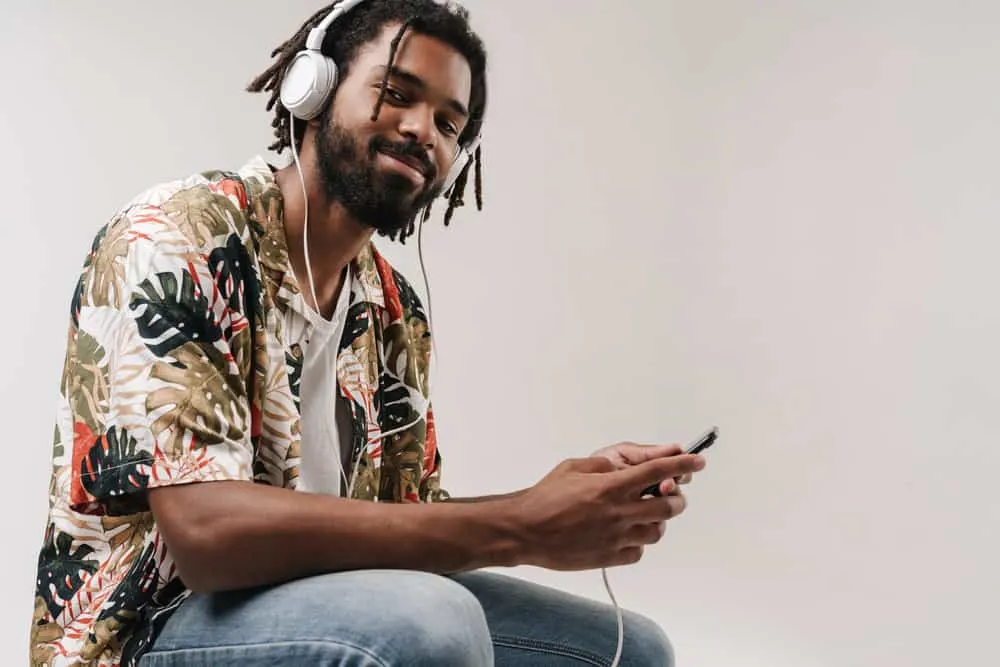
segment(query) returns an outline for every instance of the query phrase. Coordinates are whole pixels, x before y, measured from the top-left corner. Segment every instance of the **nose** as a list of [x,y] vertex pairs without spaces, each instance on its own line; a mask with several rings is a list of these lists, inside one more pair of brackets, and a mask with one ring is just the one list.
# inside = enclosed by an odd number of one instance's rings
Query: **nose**
[[434,111],[427,105],[414,105],[401,114],[399,128],[400,134],[408,140],[420,145],[430,152],[435,148],[437,141],[437,134],[434,122]]

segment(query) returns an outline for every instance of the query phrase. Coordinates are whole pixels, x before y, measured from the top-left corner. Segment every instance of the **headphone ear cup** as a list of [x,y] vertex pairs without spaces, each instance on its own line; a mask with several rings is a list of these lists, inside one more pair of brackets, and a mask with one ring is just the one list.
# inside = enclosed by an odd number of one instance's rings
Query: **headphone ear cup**
[[462,171],[471,158],[471,154],[464,148],[460,148],[456,157],[443,184],[441,192],[443,196],[447,198],[449,192],[454,185]]
[[302,120],[311,120],[319,116],[337,83],[337,68],[335,62],[317,51],[305,50],[297,53],[285,72],[280,91],[280,99],[283,106],[295,117]]

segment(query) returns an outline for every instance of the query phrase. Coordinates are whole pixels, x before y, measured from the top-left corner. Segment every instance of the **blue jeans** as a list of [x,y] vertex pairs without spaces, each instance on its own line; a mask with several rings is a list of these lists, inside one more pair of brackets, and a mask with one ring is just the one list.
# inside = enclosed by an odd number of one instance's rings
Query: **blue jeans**
[[[208,595],[193,595],[174,612],[141,662],[141,667],[303,666],[316,667],[477,667],[489,665],[534,667],[609,666],[617,645],[617,622],[613,607],[506,576],[478,571],[449,577],[409,571],[373,570],[322,575],[263,589]],[[653,621],[625,611],[625,639],[621,667],[672,667],[673,652],[662,630]]]

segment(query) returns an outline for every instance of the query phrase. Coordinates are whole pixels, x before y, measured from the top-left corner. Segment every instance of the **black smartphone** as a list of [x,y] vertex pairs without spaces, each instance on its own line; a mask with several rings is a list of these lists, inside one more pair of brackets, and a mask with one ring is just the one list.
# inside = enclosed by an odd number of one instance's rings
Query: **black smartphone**
[[688,454],[698,454],[711,446],[718,437],[719,432],[718,427],[714,427],[705,434],[690,445],[684,452]]
[[[714,444],[719,434],[718,427],[714,427],[702,436],[689,445],[685,452],[687,454],[699,454]],[[660,484],[658,483],[647,488],[642,492],[641,496],[661,496],[660,489]]]

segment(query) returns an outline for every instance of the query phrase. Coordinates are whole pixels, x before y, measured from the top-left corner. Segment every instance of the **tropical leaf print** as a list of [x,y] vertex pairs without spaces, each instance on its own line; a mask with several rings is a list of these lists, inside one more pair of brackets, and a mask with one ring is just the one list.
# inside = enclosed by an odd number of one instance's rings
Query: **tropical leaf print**
[[407,323],[400,321],[387,326],[384,333],[385,347],[385,366],[387,372],[412,387],[418,388],[425,393],[428,391],[429,375],[429,361],[432,349],[431,337],[425,321],[413,316]]
[[295,438],[289,438],[290,435],[297,436],[300,432],[300,417],[297,403],[291,387],[292,383],[288,376],[285,368],[278,367],[268,376],[264,394],[264,398],[262,432],[266,439],[272,442],[296,442]]
[[134,558],[128,571],[109,599],[105,603],[99,618],[104,619],[122,615],[124,609],[139,609],[152,598],[155,591],[156,577],[155,544],[149,543],[138,557]]
[[228,196],[214,192],[209,186],[200,186],[179,191],[160,206],[161,210],[171,219],[175,221],[179,229],[199,247],[215,247],[219,238],[224,237],[233,231],[237,221],[243,219],[245,214]]
[[379,415],[381,428],[386,431],[400,428],[416,419],[419,415],[411,402],[410,389],[387,375],[383,375],[381,388],[376,399],[376,409]]
[[100,564],[97,560],[88,558],[94,553],[94,548],[84,544],[74,546],[73,536],[56,530],[55,525],[51,523],[46,532],[46,538],[38,560],[38,574],[36,582],[36,594],[43,599],[52,618],[58,617],[65,605],[83,585],[86,578],[94,573]]
[[106,352],[94,337],[84,330],[79,330],[71,347],[72,352],[65,367],[64,388],[69,399],[71,407],[78,420],[83,422],[93,431],[100,430],[103,422],[100,417],[106,410],[110,395]]
[[165,361],[155,362],[150,377],[161,381],[166,385],[152,391],[146,399],[146,409],[149,414],[159,414],[150,428],[158,439],[167,433],[170,453],[174,456],[180,456],[189,448],[184,445],[186,434],[192,434],[194,446],[214,445],[227,441],[239,441],[243,439],[246,420],[245,408],[239,398],[244,390],[239,375],[224,372],[228,363],[217,347],[189,342],[174,350],[171,355],[175,360],[172,364]]
[[304,358],[302,349],[299,344],[293,344],[286,353],[286,363],[288,379],[288,385],[295,403],[296,408],[300,409],[301,382],[303,369],[303,364]]
[[249,254],[245,245],[237,235],[231,234],[227,239],[225,245],[213,249],[208,257],[209,270],[223,299],[225,299],[230,310],[244,312],[250,309],[248,304],[257,304],[260,287],[253,265],[253,261]]
[[149,349],[135,329],[122,336],[118,343],[116,361],[111,368],[109,383],[115,388],[110,398],[115,416],[115,420],[119,427],[135,431],[145,428],[147,424],[145,403],[150,389],[148,381],[149,370]]
[[70,308],[71,312],[71,321],[74,328],[79,326],[79,318],[81,310],[83,296],[86,284],[86,272],[82,272],[73,291]]
[[147,534],[153,529],[155,522],[151,511],[146,511],[126,516],[107,516],[101,517],[101,526],[112,550],[118,550],[124,547],[128,552],[140,549],[145,542]]
[[91,496],[102,500],[145,490],[148,483],[148,470],[153,461],[152,455],[144,450],[136,451],[136,441],[126,430],[119,430],[114,424],[108,431],[95,440],[80,463],[80,473],[82,486]]
[[241,376],[250,379],[250,367],[253,360],[257,323],[263,320],[261,308],[261,283],[253,260],[243,241],[233,233],[228,238],[224,247],[218,247],[209,254],[208,267],[220,296],[226,304],[223,336],[228,339]]
[[31,650],[30,655],[30,667],[42,667],[50,665],[56,649],[51,644],[61,639],[64,634],[63,628],[49,617],[45,599],[36,595],[30,635]]
[[149,544],[138,558],[134,559],[127,573],[105,603],[95,623],[94,628],[81,652],[81,657],[88,661],[98,658],[112,640],[122,632],[127,632],[139,618],[139,610],[144,608],[153,598],[156,592],[157,576],[154,544]]
[[166,583],[155,595],[153,601],[143,611],[144,620],[126,638],[121,657],[121,665],[131,667],[137,665],[141,656],[149,650],[169,619],[171,614],[175,610],[189,597],[190,593],[180,579],[174,578]]
[[368,331],[371,325],[371,315],[369,311],[369,304],[362,302],[351,304],[346,315],[345,328],[341,342],[341,348],[347,348]]
[[391,271],[392,280],[395,284],[398,292],[399,301],[404,313],[421,320],[427,323],[427,316],[423,309],[423,305],[410,284],[394,267]]
[[83,295],[91,306],[120,306],[128,296],[124,293],[125,277],[125,260],[127,253],[131,221],[124,215],[118,215],[103,231],[95,241],[90,260],[88,271],[89,294]]
[[158,273],[154,278],[143,281],[132,296],[130,305],[139,331],[147,346],[157,357],[164,357],[188,341],[204,344],[210,344],[222,339],[222,330],[216,321],[207,299],[196,287],[191,274],[184,269],[179,284],[175,274],[167,272]]
[[111,223],[101,228],[95,236],[91,248],[86,257],[71,301],[71,314],[73,325],[78,327],[80,311],[86,290],[87,281],[89,274],[89,270],[107,234],[108,229]]

